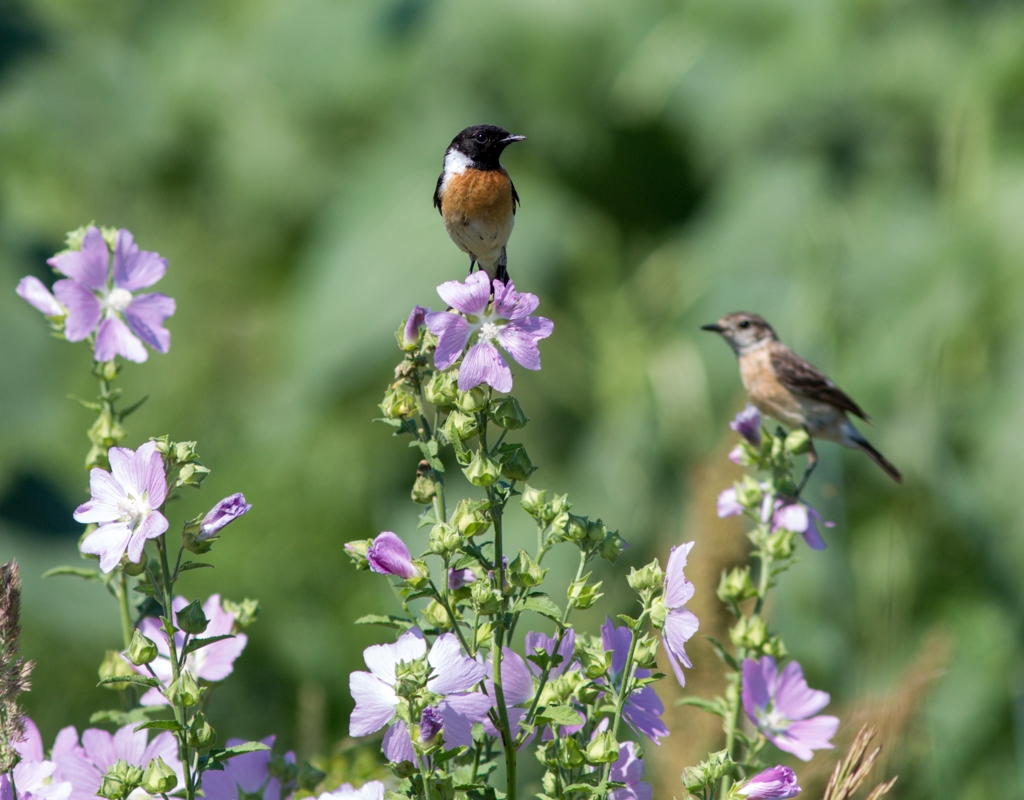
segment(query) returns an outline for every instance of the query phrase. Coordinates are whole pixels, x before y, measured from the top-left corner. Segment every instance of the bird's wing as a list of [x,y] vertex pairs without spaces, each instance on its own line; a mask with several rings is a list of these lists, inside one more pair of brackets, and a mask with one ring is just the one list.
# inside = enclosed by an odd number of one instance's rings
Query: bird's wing
[[777,378],[786,388],[799,395],[834,406],[868,421],[868,417],[853,400],[818,369],[799,356],[786,346],[778,343],[774,343],[770,355],[771,365]]
[[442,171],[438,178],[433,197],[433,204],[438,210],[440,215],[442,212],[441,188],[444,177],[444,172]]
[[513,183],[510,178],[510,182],[512,195],[513,215],[515,214],[516,208],[521,202],[518,194]]

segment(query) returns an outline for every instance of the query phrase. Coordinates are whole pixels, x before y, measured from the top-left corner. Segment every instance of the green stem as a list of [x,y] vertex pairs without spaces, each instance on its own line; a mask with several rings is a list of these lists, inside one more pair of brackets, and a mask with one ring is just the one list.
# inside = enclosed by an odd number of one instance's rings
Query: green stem
[[127,577],[122,569],[119,572],[119,588],[117,594],[120,610],[120,617],[125,651],[130,647],[134,628],[131,619],[128,597]]
[[458,621],[455,616],[448,600],[447,577],[448,568],[446,562],[445,574],[446,581],[444,594],[440,593],[432,579],[429,584],[435,598],[444,608],[452,624],[453,629],[466,653],[468,654],[472,652],[465,638]]

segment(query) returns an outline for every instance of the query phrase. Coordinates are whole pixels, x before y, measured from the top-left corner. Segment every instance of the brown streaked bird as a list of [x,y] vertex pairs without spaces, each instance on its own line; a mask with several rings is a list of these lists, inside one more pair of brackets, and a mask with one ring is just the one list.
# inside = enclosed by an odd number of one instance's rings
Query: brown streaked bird
[[443,169],[438,179],[433,200],[443,219],[447,232],[455,244],[470,257],[470,274],[477,265],[492,279],[508,280],[506,246],[513,228],[519,197],[507,171],[499,163],[500,155],[509,144],[524,140],[525,136],[511,134],[499,127],[491,125],[477,125],[465,129],[456,136],[446,150]]
[[[856,403],[824,374],[780,341],[771,325],[759,315],[745,312],[735,312],[722,317],[717,323],[701,326],[706,330],[720,333],[737,354],[742,382],[751,401],[761,412],[776,419],[791,428],[802,428],[812,437],[835,442],[850,448],[862,450],[895,481],[902,482],[902,475],[856,428],[847,415],[852,414],[868,422],[869,418]],[[800,487],[804,485],[817,463],[817,456],[812,444],[808,457],[808,468]]]

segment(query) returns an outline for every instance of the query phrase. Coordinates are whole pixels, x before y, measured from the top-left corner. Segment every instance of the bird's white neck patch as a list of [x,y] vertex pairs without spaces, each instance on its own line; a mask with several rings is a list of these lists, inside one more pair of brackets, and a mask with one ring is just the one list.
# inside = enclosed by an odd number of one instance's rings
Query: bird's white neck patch
[[442,190],[449,179],[452,175],[462,174],[469,168],[473,166],[473,162],[471,158],[458,150],[451,147],[445,154],[442,186]]

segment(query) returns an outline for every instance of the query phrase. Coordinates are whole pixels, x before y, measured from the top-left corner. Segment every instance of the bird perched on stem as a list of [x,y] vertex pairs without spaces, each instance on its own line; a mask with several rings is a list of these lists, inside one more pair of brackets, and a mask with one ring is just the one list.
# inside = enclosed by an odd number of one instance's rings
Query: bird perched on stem
[[519,198],[508,173],[499,162],[501,154],[509,144],[524,140],[525,136],[511,134],[499,127],[491,125],[477,125],[465,129],[454,138],[445,153],[443,169],[438,179],[433,200],[443,219],[448,234],[459,248],[470,256],[470,274],[476,264],[492,279],[508,280],[506,246],[512,230]]
[[[862,450],[895,481],[902,482],[901,473],[875,448],[860,433],[847,416],[852,414],[868,422],[869,418],[856,403],[824,374],[780,341],[771,325],[759,315],[745,312],[735,312],[722,317],[718,322],[702,326],[706,330],[719,333],[737,353],[742,383],[753,404],[763,413],[792,428],[803,428],[811,437],[833,441],[848,447]],[[801,491],[817,463],[817,455],[812,444],[808,456],[808,467],[800,486]]]

